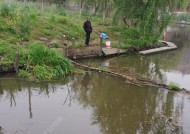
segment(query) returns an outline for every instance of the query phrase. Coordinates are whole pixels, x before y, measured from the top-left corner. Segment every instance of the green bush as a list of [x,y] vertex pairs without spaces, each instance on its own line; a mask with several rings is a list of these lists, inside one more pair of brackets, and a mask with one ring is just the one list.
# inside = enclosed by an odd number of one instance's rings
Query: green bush
[[22,58],[26,58],[23,60],[27,61],[27,66],[26,70],[33,75],[34,78],[37,79],[41,80],[42,79],[50,79],[52,78],[64,76],[70,72],[72,67],[70,61],[59,54],[53,50],[41,44],[37,43],[33,43],[29,45],[29,49],[28,56],[22,56]]
[[11,59],[13,59],[13,58],[18,50],[19,50],[19,47],[17,47],[8,43],[7,41],[0,41],[0,54],[1,56],[5,56]]
[[29,78],[33,75],[32,74],[25,70],[19,70],[18,72],[18,76],[24,78]]
[[154,44],[154,45],[158,43],[158,39],[153,37],[154,36],[146,36],[142,35],[140,31],[137,30],[139,29],[124,27],[119,27],[115,26],[111,28],[112,33],[116,35],[120,35],[122,37],[122,41],[126,46],[127,47],[129,45],[133,45],[139,47],[146,46]]
[[31,15],[29,13],[29,9],[27,8],[26,7],[23,11],[20,21],[18,25],[19,25],[19,37],[23,40],[28,40],[30,35],[31,25],[32,25],[31,20]]
[[35,78],[40,80],[41,78],[41,80],[44,79],[50,79],[56,76],[54,75],[56,74],[52,73],[52,68],[44,65],[45,66],[37,65],[35,67],[34,65],[33,74],[35,77]]
[[65,10],[63,6],[59,7],[57,9],[57,14],[60,15],[65,16],[66,14]]
[[1,16],[6,17],[11,15],[11,7],[7,4],[3,3],[1,6],[0,11]]
[[10,44],[9,42],[5,41],[0,41],[0,57],[2,57],[4,58],[1,58],[0,63],[1,64],[12,64],[14,62],[16,53],[18,52],[18,53],[22,52],[22,48],[19,46],[13,45],[15,44]]
[[179,90],[179,84],[171,82],[169,85],[170,90],[177,91]]

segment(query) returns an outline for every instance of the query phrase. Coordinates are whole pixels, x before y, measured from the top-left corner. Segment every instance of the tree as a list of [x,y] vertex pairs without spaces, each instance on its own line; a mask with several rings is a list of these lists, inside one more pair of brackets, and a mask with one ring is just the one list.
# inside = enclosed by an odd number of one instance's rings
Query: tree
[[176,7],[176,4],[174,4],[180,1],[176,0],[129,0],[113,0],[114,2],[115,8],[114,23],[118,24],[118,23],[122,21],[125,25],[127,25],[130,27],[138,28],[142,36],[146,38],[147,37],[152,37],[156,39],[160,36],[163,30],[167,25],[168,24],[171,17],[171,15],[169,11],[168,12],[168,7],[170,7],[170,11],[171,10]]
[[107,16],[109,12],[112,12],[108,9],[111,9],[112,5],[112,0],[89,0],[91,1],[87,1],[93,3],[95,7],[95,11],[94,14],[97,15],[99,11],[100,13],[101,11],[102,17],[102,24],[105,25],[106,21],[105,23],[106,16]]

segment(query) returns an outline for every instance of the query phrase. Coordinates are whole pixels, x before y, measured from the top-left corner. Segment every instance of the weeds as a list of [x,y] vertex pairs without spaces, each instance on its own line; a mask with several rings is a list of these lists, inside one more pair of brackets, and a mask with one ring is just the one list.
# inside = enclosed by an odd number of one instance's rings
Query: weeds
[[177,91],[179,90],[179,84],[171,82],[169,85],[170,90]]
[[4,3],[1,5],[0,12],[1,16],[6,17],[11,15],[12,12],[11,8],[12,9],[10,6],[10,5]]
[[22,50],[21,51],[20,46],[16,46],[7,42],[8,41],[0,41],[0,58],[1,56],[0,64],[10,63],[10,64],[14,62],[15,56],[17,52],[21,52]]
[[31,78],[32,76],[32,74],[25,70],[19,70],[18,72],[18,76],[22,77],[23,78]]
[[126,48],[130,46],[134,46],[138,47],[147,46],[154,44],[154,45],[159,43],[158,42],[157,38],[147,36],[146,38],[144,35],[143,36],[139,30],[138,32],[138,29],[131,28],[125,27],[112,27],[111,30],[113,34],[117,36],[120,35],[122,38],[122,48]]
[[[52,79],[52,78],[64,76],[70,72],[72,67],[71,68],[71,64],[68,59],[65,58],[60,55],[54,51],[49,48],[44,46],[44,45],[37,43],[33,43],[29,45],[29,49],[28,56],[23,56],[27,62],[27,66],[26,71],[34,77],[34,79],[40,79],[38,80],[45,79]],[[21,70],[21,73],[18,74],[21,76],[27,76],[25,72],[24,74]],[[30,76],[29,74],[28,76]]]

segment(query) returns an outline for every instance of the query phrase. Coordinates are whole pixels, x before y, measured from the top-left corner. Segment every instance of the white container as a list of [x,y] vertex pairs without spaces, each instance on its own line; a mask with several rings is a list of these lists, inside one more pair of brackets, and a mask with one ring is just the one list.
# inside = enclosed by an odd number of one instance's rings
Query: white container
[[111,48],[111,42],[109,41],[104,42],[106,43],[106,48]]

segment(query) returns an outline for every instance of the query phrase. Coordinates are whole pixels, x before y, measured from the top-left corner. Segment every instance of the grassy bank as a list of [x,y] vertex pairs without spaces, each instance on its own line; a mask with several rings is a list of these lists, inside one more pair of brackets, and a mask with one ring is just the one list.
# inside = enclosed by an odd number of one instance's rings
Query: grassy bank
[[[68,60],[51,49],[52,48],[63,48],[65,43],[71,48],[71,39],[75,37],[77,47],[81,47],[84,46],[85,33],[82,27],[87,15],[78,16],[80,13],[66,12],[63,7],[56,7],[56,5],[46,5],[42,13],[39,3],[28,3],[25,7],[24,3],[19,2],[8,4],[0,2],[0,65],[7,66],[12,65],[14,61],[16,53],[20,53],[20,64],[26,65],[26,70],[20,70],[18,74],[23,77],[29,77],[33,79],[50,79],[56,77],[65,75],[71,71],[71,66]],[[157,43],[157,39],[150,37],[146,37],[142,36],[138,29],[131,28],[124,26],[116,26],[112,25],[112,18],[106,18],[106,26],[101,25],[102,20],[101,16],[91,16],[93,28],[97,31],[107,32],[109,39],[112,43],[112,47],[117,46],[118,38],[119,34],[122,38],[121,48],[128,48],[134,46],[139,48],[146,45],[152,45]],[[93,32],[90,40],[94,40],[99,38],[99,35],[97,33]],[[99,40],[94,44],[99,45]]]
[[[71,65],[68,59],[59,54],[55,51],[50,48],[55,47],[63,47],[61,45],[63,41],[63,35],[66,34],[67,36],[65,40],[76,36],[79,37],[83,31],[73,22],[68,20],[65,15],[63,10],[61,11],[55,7],[49,8],[47,13],[46,11],[42,17],[41,12],[37,4],[31,3],[25,7],[22,3],[18,3],[10,4],[0,3],[0,65],[5,67],[13,65],[15,58],[16,53],[20,53],[20,65],[25,65],[25,70],[19,70],[18,73],[19,76],[32,79],[48,79],[55,78],[60,76],[64,76],[71,71]],[[60,27],[60,29],[54,28],[54,26]],[[51,42],[56,39],[57,39],[57,42]]]

